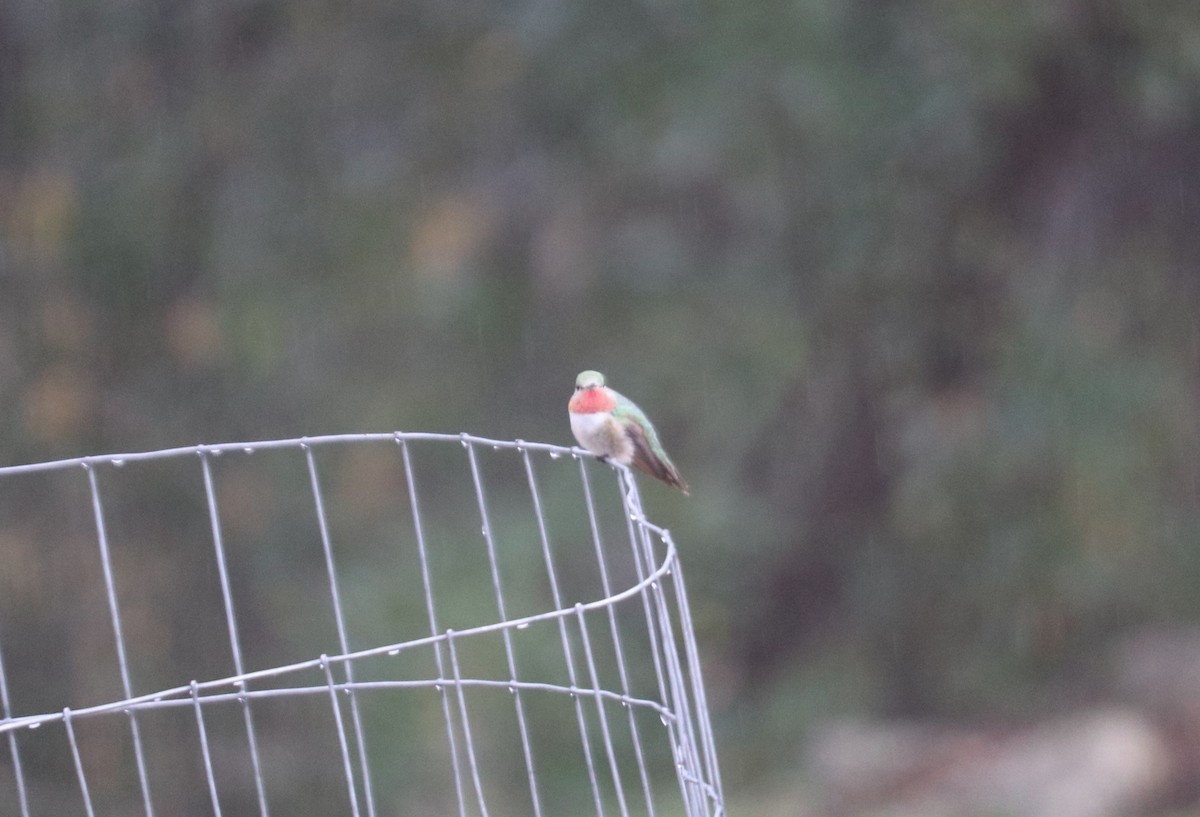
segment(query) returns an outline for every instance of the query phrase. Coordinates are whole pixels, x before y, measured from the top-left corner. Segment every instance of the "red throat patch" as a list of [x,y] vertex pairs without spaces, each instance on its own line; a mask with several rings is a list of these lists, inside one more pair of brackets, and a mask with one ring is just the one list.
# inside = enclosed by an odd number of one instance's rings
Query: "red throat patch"
[[604,388],[588,388],[575,393],[571,399],[568,406],[569,411],[578,414],[586,414],[612,411],[616,404],[615,400]]

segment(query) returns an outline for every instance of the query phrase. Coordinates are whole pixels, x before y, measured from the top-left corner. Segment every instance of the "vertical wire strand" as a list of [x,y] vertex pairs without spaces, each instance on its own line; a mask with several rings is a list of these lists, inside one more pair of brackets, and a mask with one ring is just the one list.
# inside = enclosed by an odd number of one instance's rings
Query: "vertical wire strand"
[[[601,579],[602,591],[606,598],[612,596],[612,589],[601,534],[595,509],[591,501],[590,485],[584,467],[583,476],[588,499],[587,510],[592,539]],[[653,792],[642,744],[633,709],[626,706],[626,711],[640,780],[642,787],[648,817],[654,817]],[[622,694],[629,698],[631,691],[625,657],[614,605],[606,605],[606,611],[610,632],[613,642]]]
[[[127,699],[132,697],[132,687],[115,585],[102,501],[94,468],[87,464],[87,471],[101,560],[107,600],[114,635],[123,694]],[[138,777],[141,790],[144,812],[147,817],[154,815],[145,760],[145,754],[137,718],[131,709],[128,714]]]
[[[635,483],[631,475],[618,472],[618,489],[622,497],[622,511],[625,521],[627,537],[635,567],[637,581],[640,585],[655,570],[653,560],[647,560],[640,545],[635,524],[640,504]],[[664,667],[664,649],[660,645],[658,608],[651,600],[652,588],[646,587],[639,595],[643,611],[660,701],[664,707],[673,712],[669,690],[670,686]],[[668,722],[664,722],[673,758],[678,766],[677,742],[675,736],[678,728],[673,718]]]
[[[662,622],[664,637],[669,640],[670,648],[666,656],[673,684],[675,701],[679,718],[680,756],[682,760],[682,771],[691,789],[691,804],[697,816],[707,813],[702,804],[707,802],[708,794],[703,785],[704,771],[701,767],[694,712],[693,687],[687,683],[687,678],[679,657],[679,641],[687,627],[687,622],[680,616],[677,630],[663,586],[671,577],[669,573],[660,584],[658,591],[663,609]],[[675,556],[673,549],[668,545],[668,552],[664,558],[664,564],[673,564]],[[649,541],[650,533],[643,528],[643,536]]]
[[583,647],[592,687],[604,745],[620,810],[622,817],[628,817],[629,813],[623,786],[609,727],[603,699],[601,692],[601,687],[582,605],[577,603],[574,608],[579,629],[581,634]]
[[[685,625],[681,627],[693,693],[696,704],[696,716],[702,744],[706,774],[706,781],[712,786],[719,803],[724,801],[720,772],[709,708],[702,675],[702,670],[689,602],[682,569],[676,569],[673,574],[674,584],[681,620]],[[668,532],[667,537],[673,549],[674,545]]]
[[488,811],[475,751],[473,737],[468,714],[464,690],[455,642],[455,632],[451,629],[447,629],[445,633],[450,659],[466,749],[473,783],[481,816],[488,817]]
[[[199,453],[219,580],[234,671],[239,677],[245,673],[238,626],[234,605],[211,464],[208,452],[200,449]],[[254,722],[249,699],[243,695],[240,699],[244,727],[246,731],[248,747],[259,809],[260,817],[269,817],[265,781]],[[240,686],[244,691],[245,687],[243,682]]]
[[[658,640],[657,622],[653,606],[650,601],[648,588],[638,594],[641,600],[651,648],[652,663],[660,696],[665,706],[667,703],[667,687]],[[635,568],[637,581],[640,585],[655,568],[652,562],[647,563],[639,545],[634,522],[636,515],[629,507],[623,504],[622,512],[625,520],[627,536]],[[581,462],[581,473],[588,499],[591,504],[591,490],[586,470]],[[623,485],[625,478],[623,474],[618,473],[618,490],[622,492],[622,502],[625,503]]]
[[[21,817],[30,817],[28,798],[21,757],[15,730],[9,730],[6,735],[16,784]],[[0,654],[0,716],[6,721],[12,719],[12,714],[6,672],[1,651]]]
[[[554,609],[563,609],[562,599],[541,505],[540,497],[528,451],[523,449],[522,454],[525,462],[527,477],[537,519],[544,560],[548,577]],[[603,806],[583,703],[579,696],[574,695],[573,702],[596,813],[598,817],[603,817]],[[574,689],[578,687],[577,673],[574,654],[565,618],[560,616],[556,618],[570,686]],[[590,509],[590,494],[587,498]]]
[[[395,439],[400,448],[418,549],[430,634],[436,636],[440,632],[438,624],[425,538],[410,455],[406,440],[397,432]],[[437,689],[441,699],[454,778],[455,788],[460,817],[466,817],[466,802],[449,694],[443,685]],[[433,644],[437,672],[440,679],[446,678],[442,645],[440,641]]]
[[[701,769],[694,711],[693,688],[689,686],[679,655],[679,640],[690,627],[690,623],[676,607],[680,614],[677,631],[674,617],[663,585],[671,579],[671,571],[678,572],[677,555],[670,540],[663,535],[663,544],[667,547],[662,563],[669,568],[663,582],[652,584],[652,591],[658,605],[663,642],[667,648],[664,655],[672,690],[672,701],[676,715],[678,748],[676,759],[681,775],[681,783],[689,793],[685,798],[691,813],[704,816],[708,794],[703,785],[704,773]],[[652,534],[646,526],[639,506],[638,525],[641,542],[648,561],[656,561]]]
[[[682,763],[682,771],[691,789],[691,803],[697,814],[704,814],[702,803],[707,802],[707,794],[702,784],[704,773],[700,766],[700,761],[692,695],[679,655],[679,642],[682,630],[686,629],[686,623],[681,619],[677,627],[664,591],[660,583],[658,591],[662,606],[662,626],[670,647],[666,656],[674,692],[674,700],[679,721],[680,756]],[[650,533],[643,529],[644,536],[649,540]],[[673,559],[673,555],[669,552],[666,559]]]
[[[468,454],[482,526],[483,537],[485,541],[499,618],[501,622],[508,622],[494,541],[474,445],[467,443]],[[541,804],[522,694],[515,686],[512,692],[529,784],[534,817],[541,817]],[[504,645],[510,680],[516,684],[518,677],[511,628],[505,628],[500,631]]]
[[[305,443],[304,449],[327,572],[339,645],[342,655],[348,654],[350,650],[345,621],[339,590],[331,540],[324,502],[312,447]],[[374,797],[364,730],[358,696],[355,690],[352,663],[346,660],[343,664],[343,671],[348,690],[351,717],[364,792],[367,814],[371,817],[375,815]]]
[[66,732],[87,817],[95,817],[95,812],[74,729],[70,708],[64,708],[62,715]]
[[[677,779],[688,817],[696,815],[695,789],[683,773],[688,769],[690,760],[686,745],[685,724],[680,721],[683,714],[680,693],[678,662],[671,659],[675,651],[674,635],[659,582],[652,582],[643,595],[650,637],[655,653],[654,661],[663,704],[675,715],[666,726],[677,771]],[[655,572],[656,564],[653,548],[642,522],[643,516],[639,494],[634,476],[627,468],[622,468],[619,473],[622,497],[630,542],[638,569],[639,581]]]
[[[689,691],[679,657],[678,638],[673,617],[661,583],[652,583],[651,589],[659,609],[659,622],[665,651],[664,655],[671,691],[671,702],[675,716],[677,748],[676,759],[682,786],[686,787],[685,801],[689,809],[689,814],[704,815],[703,804],[706,794],[700,782],[702,775],[699,765],[696,737]],[[639,525],[642,540],[649,559],[654,559],[649,531]],[[672,557],[669,553],[663,564]]]
[[352,760],[341,707],[327,654],[320,657],[320,664],[325,676],[334,717],[343,767],[351,809],[352,817],[359,817],[360,813]]
[[199,698],[197,681],[193,680],[190,685],[190,695],[192,700],[205,773],[206,781],[212,805],[214,817],[222,817],[217,788],[213,767],[206,726]]

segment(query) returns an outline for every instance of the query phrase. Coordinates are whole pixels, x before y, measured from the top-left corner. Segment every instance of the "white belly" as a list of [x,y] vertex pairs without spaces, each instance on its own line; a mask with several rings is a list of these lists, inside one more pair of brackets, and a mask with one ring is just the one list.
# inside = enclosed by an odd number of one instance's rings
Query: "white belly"
[[632,442],[609,414],[603,412],[585,413],[569,412],[572,432],[581,446],[597,456],[607,456],[621,464],[628,465],[632,462],[633,448]]

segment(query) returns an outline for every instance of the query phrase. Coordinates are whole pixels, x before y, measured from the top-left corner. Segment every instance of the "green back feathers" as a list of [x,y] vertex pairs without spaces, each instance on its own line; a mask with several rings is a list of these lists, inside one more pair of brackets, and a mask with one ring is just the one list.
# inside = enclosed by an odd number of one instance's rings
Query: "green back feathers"
[[656,430],[643,411],[634,403],[624,396],[610,389],[617,402],[612,412],[613,417],[621,422],[632,421],[643,429],[647,440],[654,454],[666,461],[670,461],[659,440]]

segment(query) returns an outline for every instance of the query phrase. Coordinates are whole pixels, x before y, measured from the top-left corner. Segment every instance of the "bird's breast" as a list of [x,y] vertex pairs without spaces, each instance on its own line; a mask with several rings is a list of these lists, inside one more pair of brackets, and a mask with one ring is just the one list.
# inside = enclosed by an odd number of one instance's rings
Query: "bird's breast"
[[599,412],[591,412],[587,413],[571,411],[569,416],[572,432],[583,447],[593,450],[591,446],[593,441],[600,436],[604,436],[605,427],[611,420],[611,415]]
[[632,443],[618,424],[613,420],[611,415],[605,412],[580,413],[572,411],[569,416],[572,431],[581,446],[597,456],[607,456],[624,465],[629,465],[632,460],[633,448]]

